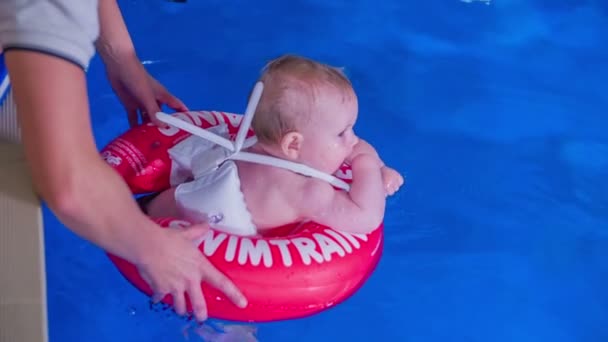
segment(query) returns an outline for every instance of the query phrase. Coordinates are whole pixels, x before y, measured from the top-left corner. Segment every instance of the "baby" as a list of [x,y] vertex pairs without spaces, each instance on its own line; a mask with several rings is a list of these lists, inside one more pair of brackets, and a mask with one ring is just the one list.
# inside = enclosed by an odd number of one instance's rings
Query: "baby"
[[[397,171],[384,165],[373,147],[357,137],[353,130],[358,114],[358,101],[350,81],[339,69],[299,56],[287,55],[272,61],[265,67],[259,80],[263,85],[263,91],[251,122],[256,140],[244,148],[246,152],[305,165],[329,175],[335,174],[344,162],[352,166],[352,180],[349,191],[338,190],[325,180],[306,176],[284,168],[236,158],[225,158],[217,162],[218,151],[223,148],[193,135],[189,146],[171,152],[171,157],[189,168],[193,179],[162,192],[148,203],[145,210],[151,217],[171,217],[210,222],[212,227],[239,235],[256,235],[286,224],[310,220],[329,227],[352,233],[369,233],[379,226],[384,216],[386,196],[394,194],[404,182],[403,178]],[[204,149],[194,148],[192,144],[208,144]]]

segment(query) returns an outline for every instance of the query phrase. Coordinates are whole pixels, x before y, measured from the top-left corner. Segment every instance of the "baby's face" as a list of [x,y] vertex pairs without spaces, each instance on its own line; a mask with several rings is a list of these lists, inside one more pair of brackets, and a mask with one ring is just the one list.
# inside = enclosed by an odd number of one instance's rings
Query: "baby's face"
[[330,87],[325,87],[316,100],[315,110],[311,115],[311,119],[300,130],[304,138],[300,156],[301,162],[321,171],[332,174],[337,171],[344,161],[352,152],[358,141],[353,129],[358,113],[358,104],[356,96],[352,91],[346,92]]

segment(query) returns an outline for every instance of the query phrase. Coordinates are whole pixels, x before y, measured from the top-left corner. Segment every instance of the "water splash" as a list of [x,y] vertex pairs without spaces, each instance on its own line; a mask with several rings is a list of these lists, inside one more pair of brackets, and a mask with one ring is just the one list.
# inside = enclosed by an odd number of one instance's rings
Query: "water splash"
[[213,323],[209,321],[202,323],[197,322],[194,317],[190,314],[182,316],[177,315],[172,307],[165,303],[155,303],[149,302],[150,309],[155,312],[164,313],[165,317],[169,319],[178,319],[186,322],[181,331],[185,341],[206,342],[258,342],[256,335],[257,331],[257,327],[252,325],[226,324],[218,322]]
[[191,332],[199,336],[204,342],[259,342],[255,335],[257,332],[257,327],[250,325],[237,325],[217,323],[213,324],[207,322],[201,325],[194,326],[190,325],[185,327],[183,331],[184,337],[186,340],[190,340]]

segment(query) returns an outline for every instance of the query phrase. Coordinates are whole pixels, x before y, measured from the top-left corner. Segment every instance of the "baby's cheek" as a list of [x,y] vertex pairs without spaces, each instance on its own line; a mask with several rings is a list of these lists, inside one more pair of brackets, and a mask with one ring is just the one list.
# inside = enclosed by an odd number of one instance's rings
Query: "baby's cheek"
[[322,147],[319,155],[323,168],[326,172],[330,172],[335,169],[341,165],[345,158],[342,153],[342,149],[338,145],[334,144],[330,144],[330,145]]
[[334,143],[333,142],[326,145],[320,147],[319,149],[325,160],[330,159],[335,155],[339,145],[336,143]]

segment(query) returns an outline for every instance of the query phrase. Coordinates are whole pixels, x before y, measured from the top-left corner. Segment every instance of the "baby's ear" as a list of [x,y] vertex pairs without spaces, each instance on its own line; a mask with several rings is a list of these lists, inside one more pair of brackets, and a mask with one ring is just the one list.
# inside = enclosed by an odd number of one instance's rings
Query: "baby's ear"
[[289,159],[294,160],[298,159],[301,149],[304,138],[302,134],[296,131],[292,131],[284,135],[281,141],[281,150],[285,156]]

